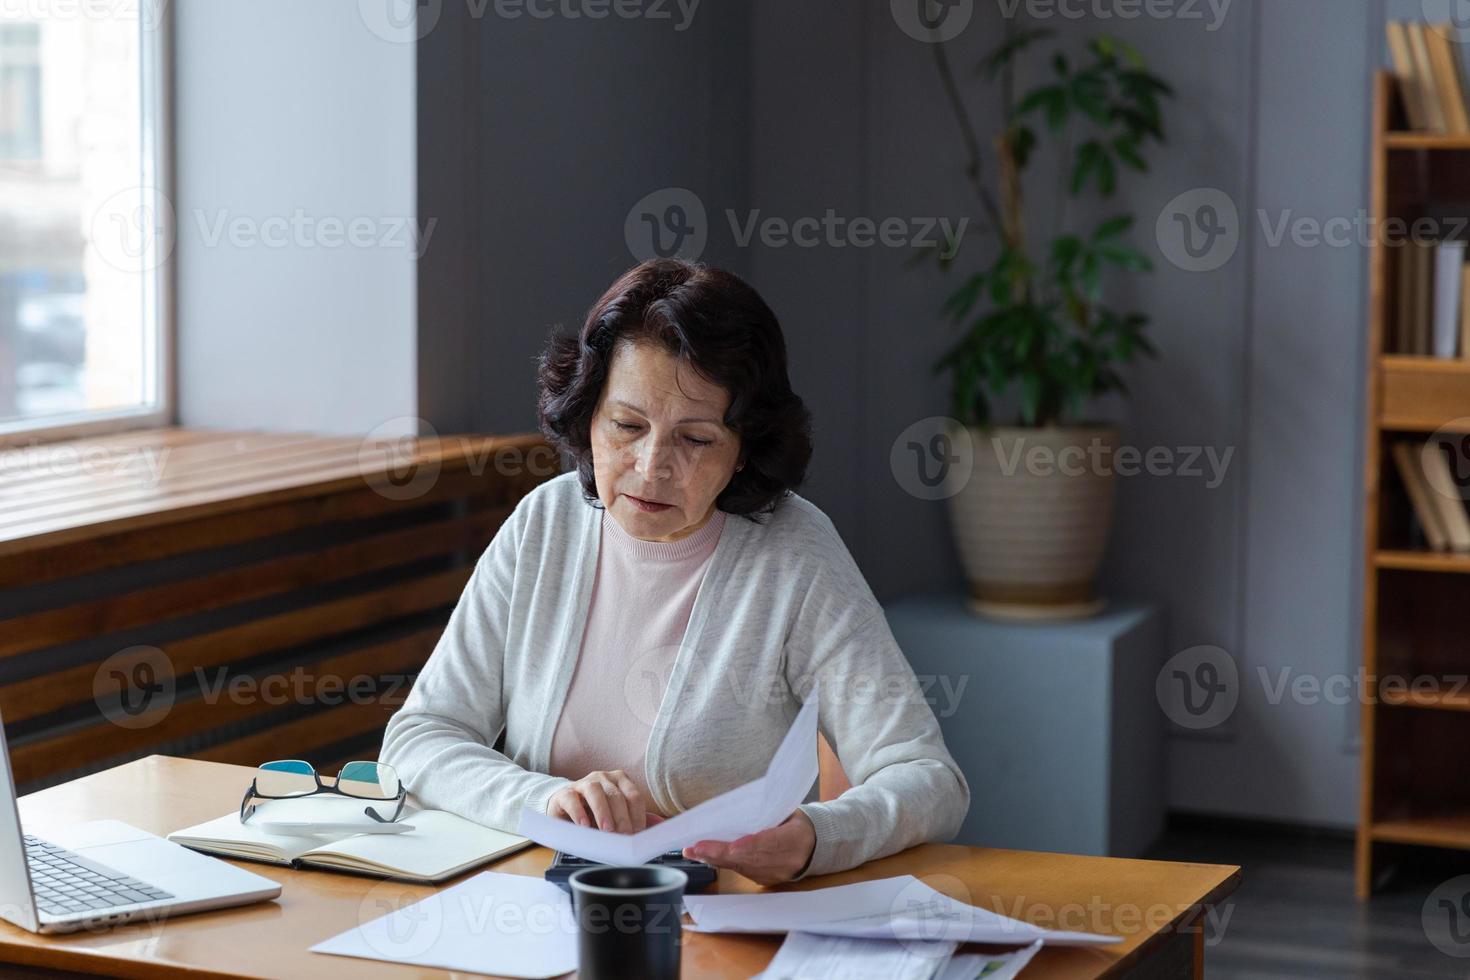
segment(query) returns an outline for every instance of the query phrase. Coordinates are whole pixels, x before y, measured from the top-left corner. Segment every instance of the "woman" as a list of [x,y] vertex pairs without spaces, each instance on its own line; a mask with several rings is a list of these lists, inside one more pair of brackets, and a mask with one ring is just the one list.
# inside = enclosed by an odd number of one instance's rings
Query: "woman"
[[[835,800],[805,803],[780,825],[732,842],[700,841],[684,853],[767,884],[844,870],[924,841],[952,837],[968,809],[969,790],[872,593],[827,516],[795,492],[811,454],[810,414],[789,386],[783,335],[775,316],[753,289],[732,274],[677,260],[651,260],[627,272],[594,306],[576,338],[553,338],[540,362],[540,425],[552,444],[575,459],[576,469],[542,484],[520,501],[480,559],[441,639],[403,705],[387,724],[381,755],[423,804],[513,831],[523,806],[602,829],[631,832],[760,776],[815,681],[820,684],[819,726],[854,785]],[[493,748],[503,729],[504,753]]]

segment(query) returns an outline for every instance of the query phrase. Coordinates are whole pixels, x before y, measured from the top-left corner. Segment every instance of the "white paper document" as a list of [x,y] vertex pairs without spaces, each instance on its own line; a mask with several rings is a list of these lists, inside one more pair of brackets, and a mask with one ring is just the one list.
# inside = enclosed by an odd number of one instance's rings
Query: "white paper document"
[[759,980],[1013,980],[1043,946],[1039,940],[1022,949],[1003,953],[952,955],[959,944],[954,942],[904,941],[815,935],[807,933],[790,933]]
[[759,980],[933,980],[949,961],[957,946],[955,942],[899,941],[822,936],[805,933],[790,933]]
[[1008,953],[994,954],[966,954],[954,956],[936,976],[936,980],[1013,980],[1041,948],[1042,943],[1038,941],[1025,948]]
[[1049,930],[952,899],[911,875],[907,875],[815,890],[731,895],[687,895],[684,904],[694,922],[693,931],[716,933],[786,933],[795,931],[866,938],[948,941],[1019,945],[1041,941],[1047,945],[1099,945],[1122,941],[1121,937]]
[[578,932],[570,898],[558,887],[539,878],[486,871],[450,888],[440,890],[411,905],[399,908],[311,947],[312,952],[441,968],[474,973],[540,980],[563,975],[577,968]]
[[706,801],[633,835],[586,827],[527,808],[522,811],[517,833],[542,845],[598,863],[614,865],[637,865],[666,852],[677,850],[703,840],[728,841],[778,825],[796,810],[819,777],[816,750],[819,686],[814,684],[809,696],[777,750],[764,776]]

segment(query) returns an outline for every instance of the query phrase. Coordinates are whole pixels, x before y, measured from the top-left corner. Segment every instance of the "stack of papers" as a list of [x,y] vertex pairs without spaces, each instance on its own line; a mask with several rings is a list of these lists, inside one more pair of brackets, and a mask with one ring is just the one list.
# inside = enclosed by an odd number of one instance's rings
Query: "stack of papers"
[[1041,946],[1039,942],[1026,948],[1009,953],[997,954],[968,954],[953,957],[937,976],[937,980],[1013,980],[1038,952]]
[[[1018,972],[1043,944],[1092,945],[1119,941],[1117,937],[1047,930],[953,900],[911,875],[822,889],[735,895],[685,895],[684,905],[693,921],[691,932],[788,933],[788,938],[764,975],[768,980],[881,977],[902,980],[1007,980]],[[311,947],[312,952],[523,978],[549,978],[577,968],[577,926],[570,897],[558,887],[539,878],[488,871],[406,907],[399,908]],[[1013,953],[950,957],[963,941],[1026,946]]]
[[790,933],[759,980],[907,980],[932,980],[950,960],[956,948],[957,943],[919,941],[903,943],[893,941],[821,936],[803,933]]
[[967,942],[1026,946],[1038,941],[1048,945],[1102,945],[1121,941],[1121,937],[1046,929],[952,899],[911,875],[907,875],[822,889],[733,895],[685,895],[685,907],[694,921],[691,930],[712,933],[778,933],[799,932],[859,938]]
[[638,833],[626,834],[583,827],[529,808],[523,810],[516,833],[542,845],[595,862],[612,865],[635,865],[704,840],[729,841],[782,824],[804,800],[818,778],[817,741],[818,685],[813,685],[810,695],[779,746],[764,776],[699,804]]
[[1041,941],[1010,953],[952,955],[958,944],[952,942],[900,941],[821,936],[804,933],[790,933],[769,966],[760,976],[761,980],[930,980],[1012,980],[1029,962],[1041,947]]

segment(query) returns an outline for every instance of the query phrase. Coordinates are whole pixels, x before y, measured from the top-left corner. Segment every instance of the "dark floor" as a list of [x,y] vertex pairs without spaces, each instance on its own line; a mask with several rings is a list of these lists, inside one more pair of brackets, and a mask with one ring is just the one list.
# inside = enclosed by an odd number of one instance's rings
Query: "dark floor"
[[1223,924],[1219,936],[1207,929],[1206,969],[1209,980],[1304,980],[1308,978],[1470,978],[1470,877],[1455,882],[1459,875],[1470,875],[1470,854],[1409,848],[1379,852],[1392,870],[1368,903],[1354,899],[1353,844],[1348,836],[1285,831],[1281,829],[1175,824],[1148,856],[1161,859],[1241,865],[1242,884],[1215,917]]

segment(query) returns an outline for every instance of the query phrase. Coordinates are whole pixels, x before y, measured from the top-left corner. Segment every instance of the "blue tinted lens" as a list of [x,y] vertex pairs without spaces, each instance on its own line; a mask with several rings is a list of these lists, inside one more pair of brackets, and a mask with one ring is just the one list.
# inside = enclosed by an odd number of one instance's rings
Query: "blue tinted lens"
[[377,783],[378,779],[378,765],[371,762],[352,762],[344,766],[339,777],[344,780]]
[[258,767],[262,770],[279,772],[296,773],[310,775],[314,770],[310,763],[300,760],[279,760],[266,763]]
[[302,760],[276,760],[262,765],[258,768],[255,778],[256,790],[259,794],[269,797],[283,797],[309,794],[315,791],[317,782],[314,769],[310,764]]
[[360,761],[347,763],[341,771],[336,786],[339,791],[348,795],[377,799],[391,799],[397,796],[400,788],[396,770],[391,766],[368,761]]

